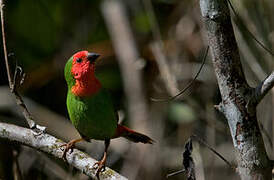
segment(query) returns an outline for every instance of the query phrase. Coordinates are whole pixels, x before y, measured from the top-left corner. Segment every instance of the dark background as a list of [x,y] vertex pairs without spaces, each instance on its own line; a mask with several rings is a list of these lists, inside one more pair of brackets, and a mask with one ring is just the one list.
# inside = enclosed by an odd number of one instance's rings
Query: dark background
[[[156,140],[156,144],[148,147],[143,162],[137,170],[135,176],[131,171],[129,160],[136,155],[129,149],[148,145],[135,145],[122,138],[112,141],[107,165],[124,175],[133,179],[164,179],[167,173],[182,169],[182,154],[185,142],[194,132],[203,138],[213,147],[234,164],[236,159],[233,152],[233,146],[227,124],[222,115],[215,111],[213,105],[218,104],[220,97],[209,56],[200,75],[191,88],[182,96],[176,100],[168,103],[152,102],[149,98],[166,98],[172,95],[168,91],[161,75],[157,62],[149,45],[156,41],[153,27],[160,31],[160,37],[163,43],[163,53],[166,58],[168,67],[175,78],[178,89],[183,89],[193,78],[200,67],[207,43],[203,28],[199,7],[199,0],[152,0],[153,9],[146,9],[144,5],[145,0],[122,0],[126,16],[129,21],[140,56],[144,59],[145,66],[142,70],[144,90],[149,109],[149,135]],[[65,1],[27,0],[12,0],[4,2],[6,36],[8,52],[13,54],[8,58],[12,67],[16,62],[26,71],[26,78],[24,83],[19,89],[37,123],[48,127],[46,131],[57,137],[67,141],[79,136],[69,122],[66,107],[66,93],[67,89],[63,75],[64,65],[71,55],[80,50],[87,50],[101,54],[101,58],[97,63],[96,73],[105,88],[111,92],[115,105],[125,116],[123,123],[133,128],[127,115],[127,100],[124,93],[122,78],[114,49],[115,45],[111,40],[102,13],[102,0],[69,0]],[[235,32],[239,46],[244,70],[250,85],[254,86],[266,77],[273,68],[273,57],[257,45],[246,30],[247,27],[261,41],[271,49],[274,44],[274,2],[270,0],[261,1],[247,0],[239,2],[235,0],[232,3],[239,15],[239,19],[233,16]],[[87,179],[87,177],[59,160],[27,147],[0,140],[0,179],[13,179],[15,171],[12,167],[17,160],[24,179]],[[195,142],[193,154],[197,169],[196,171],[197,179],[232,179],[239,178],[227,165],[203,146]],[[7,88],[8,84],[1,43],[0,74],[0,121],[21,125],[25,126],[23,118]],[[272,97],[271,92],[258,107],[258,115],[269,155],[273,158],[272,149]],[[103,152],[103,143],[98,141],[92,141],[92,143],[80,143],[77,147],[85,151],[95,158],[99,160]],[[172,177],[171,179],[183,179],[184,174]],[[148,14],[154,12],[156,19],[151,19]]]

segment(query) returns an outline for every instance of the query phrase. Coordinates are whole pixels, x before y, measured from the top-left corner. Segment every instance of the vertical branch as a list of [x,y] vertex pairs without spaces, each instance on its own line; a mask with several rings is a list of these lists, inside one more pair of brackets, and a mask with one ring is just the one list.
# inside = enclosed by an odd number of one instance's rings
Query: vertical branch
[[35,130],[38,133],[43,132],[45,131],[45,127],[40,126],[36,124],[33,120],[33,118],[29,112],[22,98],[18,92],[17,89],[17,84],[16,84],[18,79],[21,78],[21,84],[24,79],[24,73],[22,76],[22,70],[20,67],[16,67],[15,72],[15,74],[13,78],[11,72],[8,59],[6,44],[5,30],[4,25],[4,15],[3,6],[4,8],[3,0],[0,0],[0,6],[1,22],[2,38],[4,54],[5,61],[7,73],[8,76],[9,86],[13,95],[15,96],[17,105],[21,108],[23,114],[30,128]]
[[[251,100],[254,99],[254,90],[247,83],[245,78],[240,60],[239,52],[230,18],[230,14],[227,2],[226,0],[219,1],[217,0],[200,0],[200,7],[207,33],[214,68],[222,98],[222,101],[218,107],[220,111],[224,114],[228,122],[235,149],[236,147],[238,158],[238,167],[237,169],[242,179],[271,179],[271,170],[272,168],[265,149],[263,140],[256,117],[256,106],[254,103],[249,105]],[[254,111],[249,111],[249,109],[254,109]]]
[[4,56],[6,67],[9,84],[9,87],[12,89],[13,86],[12,77],[10,70],[8,59],[6,44],[5,34],[4,21],[4,14],[3,9],[4,7],[3,0],[0,0],[0,6],[1,20],[1,24],[2,36],[3,48],[4,52]]
[[[139,57],[138,51],[131,31],[130,26],[123,7],[121,1],[117,0],[105,0],[102,6],[102,10],[113,44],[116,53],[123,77],[123,82],[128,104],[130,121],[134,129],[138,129],[145,133],[147,132],[148,108],[145,98],[141,68],[143,67],[139,65],[144,63],[142,61]],[[145,148],[142,144],[142,146],[137,146],[137,148],[132,148],[131,154],[130,165],[125,165],[126,168],[130,168],[124,172],[128,173],[129,179],[135,179],[143,160],[145,153]]]

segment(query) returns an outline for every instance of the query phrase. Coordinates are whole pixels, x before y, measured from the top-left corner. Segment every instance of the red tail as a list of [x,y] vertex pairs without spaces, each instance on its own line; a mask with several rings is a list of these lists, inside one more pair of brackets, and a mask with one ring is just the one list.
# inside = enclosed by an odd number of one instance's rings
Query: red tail
[[124,126],[118,124],[116,135],[115,137],[124,137],[131,141],[136,142],[134,143],[142,142],[140,143],[144,143],[147,144],[145,143],[153,144],[154,141],[152,139],[145,135],[134,131]]

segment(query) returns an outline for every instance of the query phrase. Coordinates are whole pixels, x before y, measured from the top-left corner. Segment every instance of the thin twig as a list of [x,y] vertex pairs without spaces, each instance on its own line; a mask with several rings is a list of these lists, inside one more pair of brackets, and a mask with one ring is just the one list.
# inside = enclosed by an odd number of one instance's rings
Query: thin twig
[[[47,153],[61,160],[64,151],[60,148],[64,143],[63,141],[52,136],[46,133],[42,134],[39,136],[35,136],[32,132],[32,130],[14,125],[5,123],[0,123],[0,139],[6,139],[10,141],[16,142],[33,148],[40,151]],[[96,178],[96,169],[92,168],[96,160],[90,157],[86,154],[76,149],[74,149],[72,153],[67,153],[67,161],[66,161],[69,165],[73,166],[90,177],[94,179]],[[104,172],[100,174],[100,180],[108,180],[115,179],[120,180],[124,180],[128,179],[107,167]]]
[[149,98],[153,101],[158,102],[169,102],[175,99],[180,96],[187,90],[191,87],[199,75],[205,63],[207,56],[209,48],[209,46],[207,46],[206,50],[203,57],[202,63],[197,73],[193,79],[185,86],[187,87],[185,87],[176,95],[172,97],[164,99],[153,98]]
[[233,165],[227,160],[219,153],[215,150],[209,145],[201,138],[196,135],[193,135],[190,137],[196,140],[200,143],[207,147],[209,149],[220,158],[232,169],[234,170],[236,169],[234,165]]
[[[245,25],[243,26],[245,30],[246,30],[253,40],[255,40],[255,42],[256,42],[266,51],[271,55],[274,56],[274,52],[272,52],[272,50],[266,47],[263,43],[259,41],[251,31],[249,31],[249,30]],[[237,13],[232,4],[230,0],[227,0],[230,7],[237,20],[240,21],[240,17]]]
[[[259,104],[262,99],[267,93],[274,85],[274,72],[272,72],[269,76],[256,87],[254,91],[255,92],[253,96],[248,103],[247,109],[248,107],[248,112],[253,113],[255,113],[256,109],[256,105]],[[243,26],[242,26],[245,30],[258,45],[260,46],[272,56],[274,56],[274,52],[255,37],[255,35],[248,29],[246,25],[244,25],[239,15],[237,13],[230,0],[227,0],[230,7],[234,15],[236,20],[242,24],[243,24]],[[258,66],[259,67],[252,68],[254,72],[257,72],[260,67]],[[255,63],[259,64],[256,62],[255,62]],[[266,73],[261,73],[264,74]]]
[[274,71],[267,77],[266,78],[266,79],[261,82],[255,89],[254,97],[252,98],[254,98],[254,102],[255,104],[259,104],[259,103],[268,92],[273,88],[274,84]]
[[0,4],[1,20],[1,24],[2,36],[3,48],[4,52],[4,56],[6,67],[8,77],[9,85],[9,86],[12,90],[13,85],[12,78],[12,73],[11,75],[8,59],[8,57],[6,45],[5,31],[4,24],[4,14],[3,9],[4,7],[3,0],[0,0]]
[[166,178],[170,178],[169,177],[177,175],[181,173],[185,172],[185,169],[181,169],[181,170],[168,174],[167,174]]
[[[1,14],[2,36],[3,45],[4,55],[7,73],[8,77],[9,85],[11,92],[15,96],[17,105],[21,108],[23,114],[28,124],[31,129],[35,130],[35,133],[39,134],[44,132],[45,131],[45,127],[40,126],[36,124],[33,120],[33,118],[29,112],[22,98],[18,92],[17,90],[18,86],[19,85],[21,84],[23,79],[24,79],[24,74],[22,74],[22,68],[18,66],[16,66],[15,73],[14,77],[12,79],[12,75],[11,70],[9,65],[8,56],[6,45],[6,40],[4,24],[4,15],[3,6],[4,8],[3,0],[0,0],[0,10]],[[19,79],[19,84],[16,84],[18,79]],[[20,71],[20,73],[17,72]],[[14,82],[13,80],[14,78]]]

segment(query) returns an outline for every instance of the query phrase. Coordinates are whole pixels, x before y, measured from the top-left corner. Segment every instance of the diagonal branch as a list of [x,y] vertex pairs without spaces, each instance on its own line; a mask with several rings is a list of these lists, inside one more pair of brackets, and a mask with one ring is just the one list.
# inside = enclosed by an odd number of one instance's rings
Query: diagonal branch
[[252,114],[256,114],[256,108],[257,106],[266,94],[271,90],[274,85],[274,70],[270,75],[263,80],[257,87],[253,89],[253,92],[251,98],[250,98],[246,107],[247,107],[248,112]]
[[[10,124],[4,123],[0,123],[0,139],[6,139],[34,148],[38,150],[49,154],[57,158],[62,158],[63,150],[59,147],[64,143],[63,141],[45,133],[38,136],[34,135],[30,129],[25,128]],[[67,163],[81,171],[90,177],[96,180],[96,171],[93,166],[96,160],[90,157],[86,154],[76,149],[71,153],[67,153]],[[100,180],[109,180],[113,179],[120,180],[124,180],[128,179],[107,167],[104,172],[100,174]]]
[[162,44],[159,42],[153,42],[155,43],[151,43],[150,46],[152,52],[158,65],[158,66],[161,76],[165,83],[166,87],[166,88],[171,96],[174,96],[179,93],[178,84],[176,80],[176,78],[172,72],[171,72],[167,62],[166,56],[164,55],[163,50]]
[[269,91],[270,90],[271,90],[274,85],[274,70],[272,73],[255,88],[254,98],[255,102],[255,104],[259,104],[259,103],[263,98]]

